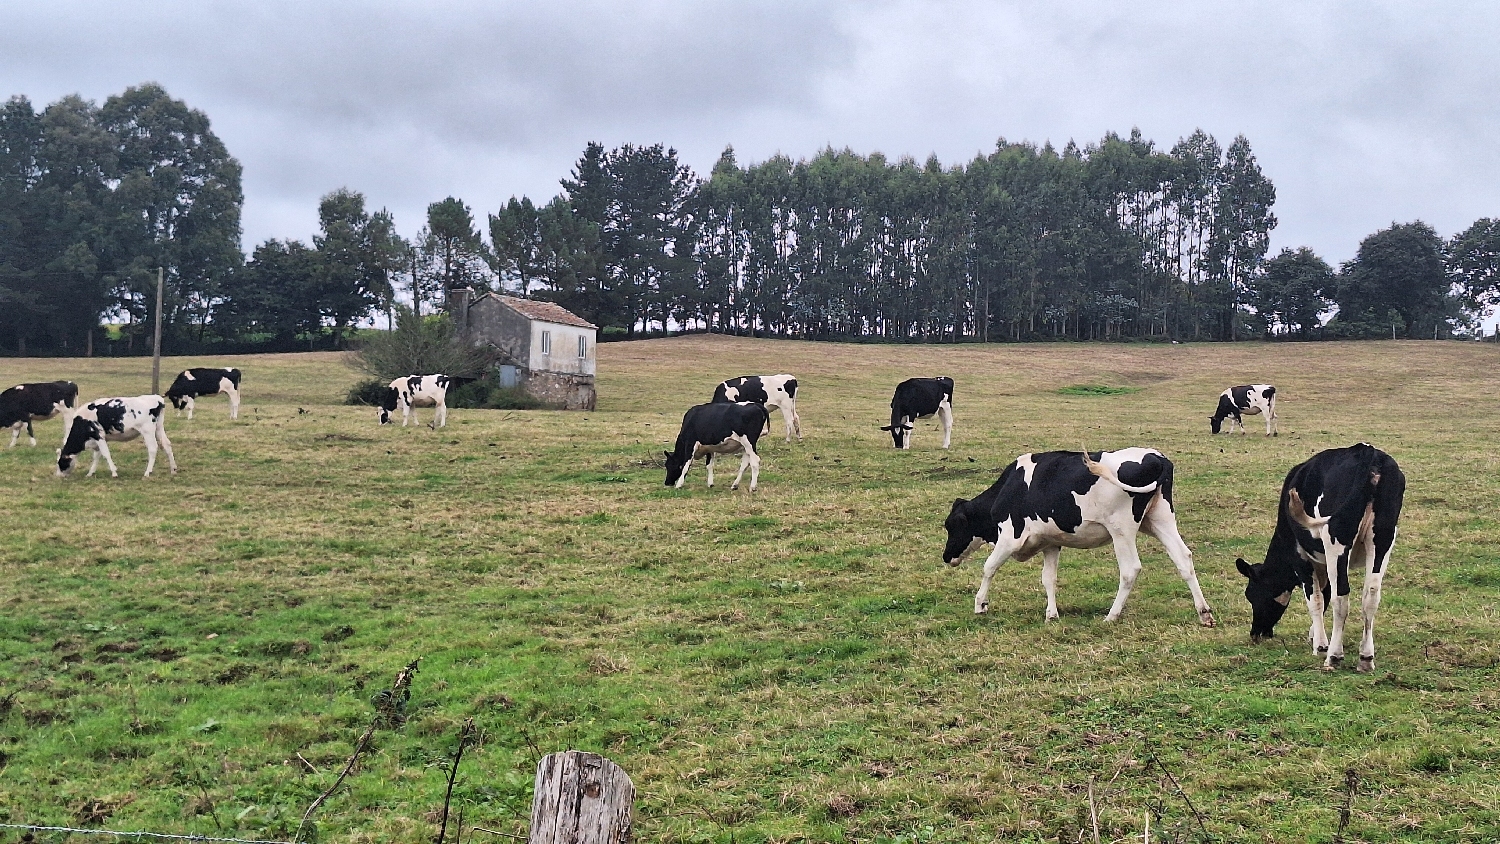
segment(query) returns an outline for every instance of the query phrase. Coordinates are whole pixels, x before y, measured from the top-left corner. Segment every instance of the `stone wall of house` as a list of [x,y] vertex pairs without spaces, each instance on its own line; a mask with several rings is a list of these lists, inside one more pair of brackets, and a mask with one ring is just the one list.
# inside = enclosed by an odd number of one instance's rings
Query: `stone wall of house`
[[594,375],[580,375],[542,371],[527,371],[523,383],[526,393],[541,401],[570,410],[581,410],[594,411],[596,403],[595,380]]

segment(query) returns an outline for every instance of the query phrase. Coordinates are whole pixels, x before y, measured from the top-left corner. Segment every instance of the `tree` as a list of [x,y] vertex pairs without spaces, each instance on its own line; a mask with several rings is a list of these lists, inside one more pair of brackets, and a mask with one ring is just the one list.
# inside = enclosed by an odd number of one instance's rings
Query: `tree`
[[321,263],[316,252],[297,240],[283,241],[272,239],[256,247],[249,262],[236,272],[227,297],[216,312],[216,323],[223,333],[245,339],[263,339],[278,348],[291,349],[300,335],[320,333],[323,329]]
[[428,206],[428,221],[418,237],[417,250],[420,257],[420,279],[413,278],[414,305],[435,298],[438,289],[444,291],[469,287],[487,287],[487,270],[490,259],[469,207],[456,198],[449,197]]
[[103,204],[112,242],[112,263],[121,281],[119,304],[143,325],[154,300],[153,267],[165,267],[168,283],[165,317],[169,333],[184,334],[188,323],[195,322],[200,340],[212,318],[212,309],[222,295],[221,284],[244,259],[240,251],[241,167],[213,132],[206,114],[170,97],[161,86],[150,82],[108,99],[98,113],[99,124],[113,141],[115,186]]
[[1461,289],[1465,307],[1471,311],[1483,312],[1500,302],[1500,220],[1485,218],[1477,221],[1464,231],[1455,235],[1448,243],[1445,250],[1445,264],[1451,276]]
[[1450,295],[1451,284],[1443,262],[1444,244],[1429,224],[1417,222],[1395,225],[1364,238],[1354,259],[1344,264],[1338,279],[1334,298],[1338,307],[1337,326],[1329,325],[1338,334],[1350,336],[1382,336],[1391,327],[1385,320],[1390,312],[1397,316],[1396,333],[1416,338],[1430,337],[1448,327],[1448,321],[1457,315],[1458,301]]
[[1272,326],[1280,325],[1289,331],[1295,331],[1303,339],[1308,339],[1313,329],[1319,325],[1321,314],[1329,308],[1335,284],[1335,276],[1331,267],[1306,246],[1295,250],[1286,247],[1276,256],[1264,262],[1250,283],[1251,301]]
[[321,313],[332,325],[336,344],[341,343],[343,332],[377,308],[390,308],[394,299],[393,274],[401,270],[407,251],[406,242],[396,234],[392,215],[385,209],[370,215],[365,209],[365,198],[361,193],[342,188],[324,196],[319,205],[320,234],[313,238],[317,253],[319,290],[318,299]]
[[503,290],[508,279],[513,281],[523,297],[528,295],[532,284],[542,280],[547,270],[546,246],[541,215],[529,197],[516,198],[512,197],[504,208],[488,217],[492,249],[493,266]]

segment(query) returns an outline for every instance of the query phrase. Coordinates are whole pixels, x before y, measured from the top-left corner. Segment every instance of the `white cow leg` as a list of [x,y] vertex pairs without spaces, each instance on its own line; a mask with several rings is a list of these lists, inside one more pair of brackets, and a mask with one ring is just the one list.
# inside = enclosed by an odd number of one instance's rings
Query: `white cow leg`
[[1362,600],[1363,626],[1363,633],[1361,641],[1358,668],[1360,672],[1368,673],[1374,670],[1375,647],[1373,634],[1376,617],[1381,600],[1383,572],[1378,574],[1367,571],[1364,584]]
[[1180,535],[1173,515],[1163,498],[1154,502],[1143,523],[1142,529],[1159,540],[1179,573],[1188,586],[1201,624],[1206,627],[1216,627],[1216,622],[1197,579],[1191,551]]
[[707,484],[708,488],[712,488],[714,484],[714,465],[716,454],[710,451],[707,456],[706,462],[707,480]]
[[1112,622],[1118,620],[1142,567],[1135,541],[1135,536],[1111,531],[1119,566],[1119,584],[1116,597],[1105,620]]
[[1343,640],[1349,605],[1349,595],[1338,595],[1338,562],[1342,559],[1347,563],[1347,550],[1340,545],[1333,543],[1326,527],[1321,531],[1324,544],[1327,563],[1327,576],[1331,587],[1333,610],[1332,628],[1325,664],[1325,669],[1331,669],[1339,665],[1344,657],[1344,649]]
[[237,389],[232,387],[227,391],[230,402],[230,416],[232,420],[237,419],[240,402],[240,397]]
[[26,426],[29,444],[31,447],[35,447],[37,443],[34,433],[33,425],[31,421],[27,421]]
[[92,476],[97,465],[98,460],[101,455],[104,459],[109,470],[112,478],[118,478],[117,468],[113,461],[107,442],[101,438],[97,443],[97,448],[94,459],[93,464],[88,474]]
[[1056,590],[1060,547],[1048,547],[1043,551],[1042,582],[1046,594],[1047,604],[1045,617],[1046,621],[1058,620],[1059,616],[1056,599]]
[[943,449],[949,449],[951,440],[951,432],[953,424],[953,415],[951,406],[945,402],[939,406],[938,412],[943,429]]
[[988,595],[993,578],[1000,567],[1021,544],[1019,540],[1005,535],[1003,525],[1002,530],[983,567],[981,582],[974,600],[974,613],[979,614],[986,613],[989,607]]
[[195,399],[191,396],[185,398],[185,408],[187,417],[189,420],[193,419],[195,407]]
[[445,401],[439,400],[435,413],[438,420],[437,427],[445,427],[446,425],[447,410]]
[[154,464],[157,456],[158,444],[154,433],[143,437],[148,459],[144,475],[143,477],[149,478],[154,468]]
[[758,485],[758,476],[760,460],[753,444],[743,437],[737,437],[743,448],[742,457],[738,473],[731,489],[737,489],[747,467],[750,467],[751,475],[750,492],[755,492]]
[[21,425],[18,423],[12,426],[12,436],[8,447],[13,448],[15,445],[20,435]]
[[169,465],[170,472],[175,475],[178,469],[173,451],[172,446],[167,436],[164,425],[158,424],[156,430],[157,436],[160,442],[161,447],[165,451]]

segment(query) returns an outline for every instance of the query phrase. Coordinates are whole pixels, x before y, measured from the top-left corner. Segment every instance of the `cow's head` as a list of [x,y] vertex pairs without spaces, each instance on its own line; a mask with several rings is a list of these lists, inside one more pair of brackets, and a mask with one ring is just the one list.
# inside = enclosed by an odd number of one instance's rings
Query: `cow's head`
[[62,448],[57,450],[57,477],[64,477],[70,472],[78,455],[93,443],[96,436],[102,436],[102,431],[97,432],[97,424],[87,419],[75,418]]
[[377,404],[379,421],[382,425],[391,422],[391,416],[398,406],[398,391],[392,387],[386,387],[381,391],[379,403]]
[[942,560],[949,566],[957,566],[973,551],[987,541],[973,528],[970,518],[970,501],[959,497],[954,502],[945,523],[947,538]]
[[1251,640],[1255,642],[1274,637],[1274,626],[1279,622],[1289,605],[1294,584],[1278,583],[1268,576],[1266,564],[1249,565],[1243,558],[1236,558],[1236,567],[1248,580],[1245,594],[1252,607]]
[[664,452],[666,460],[666,475],[664,485],[680,487],[684,479],[687,466],[691,458],[684,459],[677,452],[668,451]]
[[909,436],[914,427],[910,422],[902,422],[904,423],[885,426],[881,426],[880,430],[890,432],[892,436],[896,449],[904,448],[906,440]]
[[184,410],[187,404],[187,396],[168,393],[166,397],[178,411]]
[[1211,415],[1209,418],[1212,434],[1218,434],[1221,432],[1222,417],[1215,415]]

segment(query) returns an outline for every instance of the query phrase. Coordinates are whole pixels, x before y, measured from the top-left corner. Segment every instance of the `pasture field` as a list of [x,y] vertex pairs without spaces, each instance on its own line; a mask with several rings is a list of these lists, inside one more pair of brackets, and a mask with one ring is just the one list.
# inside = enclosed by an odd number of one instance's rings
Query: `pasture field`
[[[473,717],[484,742],[464,755],[453,799],[468,841],[501,840],[472,826],[524,835],[538,754],[573,747],[614,758],[638,785],[636,839],[657,842],[848,842],[1091,841],[1090,783],[1102,841],[1162,841],[1333,841],[1347,805],[1346,841],[1500,841],[1500,460],[1500,346],[1386,341],[1360,344],[872,346],[696,337],[600,345],[598,413],[452,410],[447,429],[377,427],[373,410],[338,405],[358,375],[328,353],[164,361],[164,386],[183,366],[220,362],[244,369],[242,418],[230,422],[225,398],[200,400],[196,420],[167,419],[182,472],[145,479],[139,442],[114,447],[121,478],[52,477],[59,422],[38,423],[39,447],[0,452],[0,821],[289,840],[309,803],[333,782],[374,713],[370,699],[410,660],[421,658],[404,726],[376,730],[371,751],[316,816],[319,841],[431,842],[460,723]],[[1001,569],[985,617],[971,613],[979,558],[955,570],[941,565],[942,522],[953,499],[982,492],[1017,453],[1155,445],[1176,462],[1178,519],[1220,627],[1200,628],[1184,585],[1154,539],[1140,540],[1146,568],[1119,624],[1104,623],[1118,574],[1109,549],[1062,554],[1059,622],[1044,624],[1039,558]],[[1353,633],[1345,669],[1326,674],[1305,644],[1306,610],[1292,606],[1273,641],[1253,647],[1235,556],[1263,557],[1284,473],[1314,451],[1365,439],[1391,452],[1409,476],[1406,503],[1377,630],[1377,672],[1357,675]],[[778,372],[798,375],[806,441],[784,444],[779,414],[764,445],[760,492],[706,489],[700,460],[681,491],[663,487],[662,457],[683,413],[725,376]],[[908,376],[956,377],[954,447],[945,453],[931,421],[919,422],[912,451],[898,454],[883,431],[892,385]],[[77,379],[86,398],[147,390],[149,360],[4,360],[0,380]],[[1222,388],[1254,381],[1278,385],[1281,437],[1209,435],[1207,419]]]

